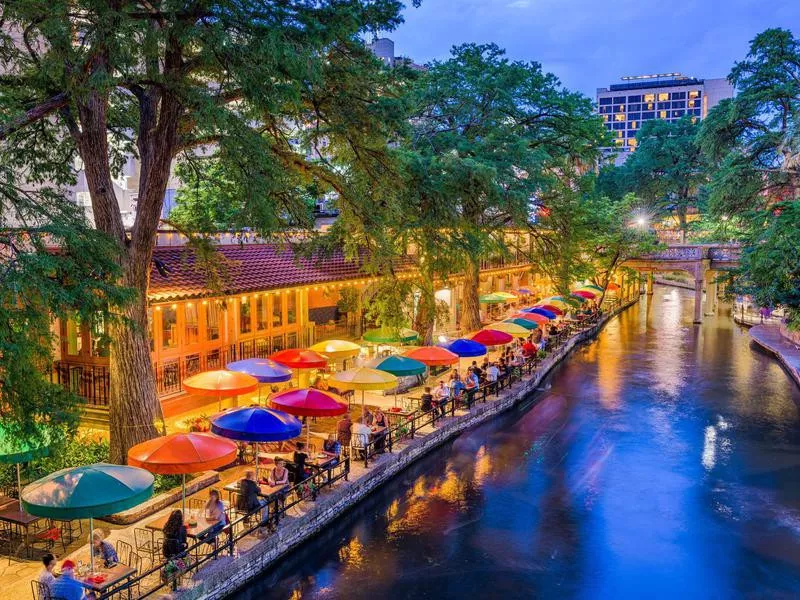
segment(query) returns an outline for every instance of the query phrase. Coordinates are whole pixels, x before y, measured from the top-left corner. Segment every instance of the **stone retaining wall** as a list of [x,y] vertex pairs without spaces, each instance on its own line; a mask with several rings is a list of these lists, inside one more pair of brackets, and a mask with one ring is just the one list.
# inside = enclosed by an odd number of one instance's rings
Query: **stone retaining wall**
[[201,570],[196,577],[192,588],[179,591],[175,597],[181,600],[224,598],[257,577],[283,555],[307,541],[385,482],[448,440],[468,429],[487,421],[497,414],[507,411],[533,393],[552,368],[567,356],[575,346],[595,336],[612,317],[636,302],[632,300],[601,320],[595,327],[575,336],[554,354],[549,355],[542,363],[535,377],[519,382],[503,391],[500,396],[485,403],[475,405],[469,413],[449,419],[439,428],[421,438],[416,438],[401,450],[381,457],[381,461],[372,464],[368,472],[356,480],[340,485],[331,492],[321,496],[303,517],[284,519],[274,534],[256,544],[245,553],[236,557],[220,557]]

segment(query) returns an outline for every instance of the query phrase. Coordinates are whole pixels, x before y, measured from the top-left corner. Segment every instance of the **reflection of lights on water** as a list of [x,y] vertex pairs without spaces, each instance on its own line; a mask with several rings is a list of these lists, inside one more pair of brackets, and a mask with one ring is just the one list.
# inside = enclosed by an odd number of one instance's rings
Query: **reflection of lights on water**
[[390,505],[387,510],[386,515],[387,520],[391,520],[396,518],[399,513],[399,500],[395,499]]
[[706,470],[710,470],[715,466],[716,458],[716,447],[717,433],[714,426],[707,426],[705,430],[703,451],[701,461]]
[[474,482],[476,486],[481,486],[487,479],[491,473],[492,468],[490,455],[486,450],[486,446],[481,446],[476,454],[474,470]]
[[353,537],[347,545],[343,546],[339,551],[339,558],[341,563],[351,568],[359,568],[363,566],[365,562],[364,551],[364,547],[358,539],[359,538]]

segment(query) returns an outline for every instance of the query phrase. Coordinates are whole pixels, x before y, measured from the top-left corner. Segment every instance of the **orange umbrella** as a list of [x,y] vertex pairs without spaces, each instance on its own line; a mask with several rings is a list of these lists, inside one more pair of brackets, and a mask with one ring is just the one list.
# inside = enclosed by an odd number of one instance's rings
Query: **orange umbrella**
[[183,381],[183,388],[187,393],[201,395],[211,395],[217,397],[220,410],[222,397],[229,397],[254,392],[258,387],[258,380],[252,376],[239,372],[223,370],[215,370],[201,373],[188,378]]
[[542,315],[534,313],[519,313],[512,316],[512,318],[518,318],[528,320],[537,323],[538,325],[542,325],[548,323],[549,319]]
[[621,288],[620,287],[619,285],[613,282],[610,282],[607,286],[607,290],[610,291],[617,291]]
[[132,447],[128,453],[128,464],[158,474],[181,474],[183,483],[182,508],[185,509],[185,474],[218,468],[232,463],[237,458],[237,447],[235,443],[210,433],[191,432],[189,433],[177,433],[149,440]]
[[439,346],[422,346],[405,352],[404,355],[408,357],[423,363],[429,366],[445,366],[454,364],[459,361],[459,356],[447,349]]

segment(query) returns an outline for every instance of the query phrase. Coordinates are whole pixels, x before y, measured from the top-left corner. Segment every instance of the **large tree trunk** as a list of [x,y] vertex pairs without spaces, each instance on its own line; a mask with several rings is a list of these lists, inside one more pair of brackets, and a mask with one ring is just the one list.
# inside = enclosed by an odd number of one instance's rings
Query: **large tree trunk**
[[415,313],[414,328],[419,334],[422,341],[423,345],[431,345],[433,341],[433,336],[436,314],[436,304],[435,293],[432,282],[424,281],[420,287],[420,296],[418,302],[417,309]]
[[480,315],[479,290],[480,278],[480,265],[478,261],[469,257],[465,269],[465,275],[462,306],[461,317],[461,327],[465,332],[469,332],[477,330],[481,328]]
[[686,243],[686,238],[688,226],[687,219],[687,209],[684,205],[684,207],[679,207],[678,210],[679,225],[681,238],[681,243]]

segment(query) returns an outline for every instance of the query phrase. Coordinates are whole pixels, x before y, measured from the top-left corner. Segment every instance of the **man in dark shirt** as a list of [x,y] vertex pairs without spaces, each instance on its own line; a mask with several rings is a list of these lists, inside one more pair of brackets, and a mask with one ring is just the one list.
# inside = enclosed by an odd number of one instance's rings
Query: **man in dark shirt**
[[298,483],[305,480],[305,464],[308,456],[305,452],[305,444],[299,441],[296,445],[296,449],[294,453],[292,469],[294,472],[295,478],[294,483]]
[[424,414],[432,410],[433,406],[433,398],[430,387],[425,387],[424,392],[421,397],[421,409]]

